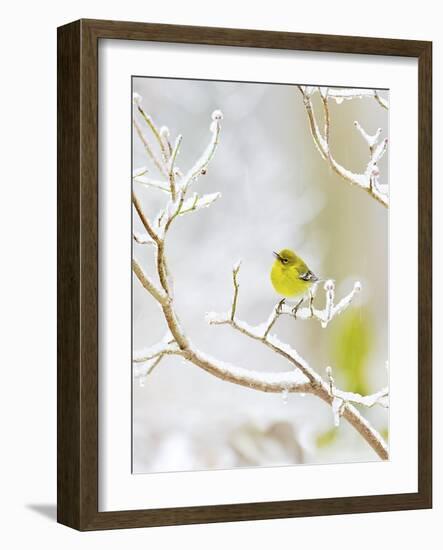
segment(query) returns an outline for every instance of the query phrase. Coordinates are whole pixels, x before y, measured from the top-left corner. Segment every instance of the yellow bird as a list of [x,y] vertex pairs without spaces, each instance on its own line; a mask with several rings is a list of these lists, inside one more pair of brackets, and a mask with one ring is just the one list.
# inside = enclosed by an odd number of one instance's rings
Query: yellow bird
[[276,259],[273,264],[271,272],[271,281],[276,292],[284,297],[280,304],[282,305],[286,298],[301,298],[293,311],[296,314],[297,309],[303,301],[312,285],[319,281],[318,277],[311,271],[303,260],[293,251],[289,249],[284,249],[279,252],[273,252]]

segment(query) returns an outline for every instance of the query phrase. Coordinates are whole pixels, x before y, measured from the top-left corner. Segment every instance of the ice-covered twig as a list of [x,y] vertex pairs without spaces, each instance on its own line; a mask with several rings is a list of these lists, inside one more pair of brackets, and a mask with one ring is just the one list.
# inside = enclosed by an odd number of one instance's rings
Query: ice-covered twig
[[152,132],[160,147],[161,152],[163,161],[165,164],[169,158],[169,150],[167,142],[169,135],[169,130],[165,127],[163,127],[163,133],[158,129],[151,116],[146,113],[143,108],[140,101],[137,106],[138,111]]
[[326,374],[328,379],[329,391],[332,398],[332,412],[334,424],[337,428],[340,423],[340,418],[343,412],[343,408],[345,404],[345,401],[336,395],[335,388],[335,383],[334,379],[332,375],[332,369],[328,366],[326,369]]
[[387,110],[389,109],[389,105],[388,101],[383,98],[378,94],[377,90],[374,90],[374,97],[381,107],[385,108]]
[[171,152],[171,156],[168,164],[169,168],[169,171],[173,171],[178,153],[181,145],[182,139],[182,135],[178,135],[175,141],[174,146]]
[[319,310],[313,307],[308,309],[311,316],[317,319],[321,322],[323,328],[326,328],[330,321],[336,316],[343,312],[351,303],[357,293],[361,291],[361,285],[359,281],[355,282],[351,292],[350,292],[336,304],[334,304],[335,294],[335,283],[331,280],[327,280],[324,286],[326,293],[326,304],[324,310]]
[[335,391],[335,395],[339,397],[345,401],[354,403],[358,405],[362,405],[367,407],[371,407],[375,405],[378,405],[384,408],[389,408],[389,391],[387,387],[385,387],[380,390],[372,394],[365,396],[360,395],[362,394],[351,392],[347,392],[337,389]]
[[146,215],[144,213],[140,202],[137,197],[133,191],[132,196],[132,201],[135,208],[139,216],[141,221],[149,236],[154,242],[158,244],[160,240],[159,234],[155,231]]
[[223,118],[223,113],[219,110],[215,110],[212,114],[212,121],[210,125],[211,137],[210,142],[201,156],[183,178],[180,185],[182,189],[186,189],[201,175],[205,175],[207,167],[213,157],[218,144],[221,127],[221,121]]
[[143,145],[146,152],[159,171],[164,175],[167,176],[161,162],[156,155],[153,150],[148,140],[145,136],[138,122],[134,118],[133,123],[134,127]]
[[298,370],[303,374],[310,383],[315,385],[321,382],[321,379],[315,371],[309,367],[308,363],[289,345],[282,342],[274,335],[265,335],[266,328],[266,324],[256,326],[252,326],[245,322],[235,318],[231,320],[231,314],[221,315],[217,315],[213,313],[209,313],[205,316],[208,322],[213,325],[228,325],[243,334],[254,340],[259,341],[270,349],[283,357],[287,360]]
[[142,386],[144,378],[145,378],[152,373],[155,368],[166,355],[175,355],[178,351],[177,344],[169,331],[167,331],[162,340],[155,345],[145,349],[139,350],[133,354],[133,377],[139,379]]
[[[173,221],[180,215],[202,209],[209,206],[220,197],[220,193],[214,193],[201,196],[195,193],[192,197],[187,198],[187,192],[190,186],[200,175],[205,174],[209,163],[213,157],[218,144],[221,127],[221,121],[223,117],[221,111],[217,110],[212,113],[211,134],[210,142],[201,156],[194,164],[192,168],[183,176],[180,170],[176,165],[176,160],[182,140],[181,134],[176,139],[170,155],[166,152],[163,156],[163,161],[156,158],[151,149],[147,151],[152,160],[158,162],[162,173],[167,174],[168,182],[153,180],[143,175],[138,175],[136,180],[140,183],[167,191],[171,196],[166,205],[158,214],[154,226],[160,240],[163,240]],[[157,128],[139,104],[139,110],[151,124],[153,129]],[[154,136],[158,137],[160,148],[162,144],[160,132],[153,130]]]
[[354,124],[357,129],[360,133],[368,145],[368,146],[371,150],[374,146],[379,140],[382,131],[381,128],[378,128],[375,134],[371,136],[362,128],[358,121],[355,121]]
[[146,363],[136,364],[133,365],[133,375],[134,379],[139,379],[140,386],[144,387],[144,379],[151,374],[161,361],[164,356],[160,355],[154,359],[147,362]]
[[133,362],[138,363],[144,363],[151,360],[156,358],[160,355],[171,354],[175,354],[178,350],[176,343],[170,332],[168,331],[165,337],[159,342],[151,347],[142,349],[135,352],[133,358]]
[[146,175],[149,171],[147,167],[146,166],[142,166],[133,170],[133,174],[132,175],[133,179]]
[[[375,90],[344,89],[298,86],[301,93],[307,114],[311,133],[315,144],[321,155],[335,172],[350,183],[363,189],[384,206],[388,207],[389,201],[387,186],[382,187],[379,183],[379,172],[377,164],[387,150],[387,137],[380,143],[381,129],[371,136],[363,129],[359,123],[355,121],[355,126],[367,143],[369,148],[369,160],[364,171],[360,173],[355,173],[347,169],[338,162],[332,154],[330,146],[330,127],[331,123],[328,99],[332,98],[340,104],[344,99],[352,99],[358,97],[374,97],[383,108],[388,108],[387,102],[381,98]],[[317,90],[320,95],[321,103],[323,108],[324,124],[323,134],[318,125],[311,98]]]
[[328,95],[336,100],[337,103],[341,103],[345,100],[365,98],[374,98],[383,108],[388,109],[389,105],[387,101],[378,94],[377,90],[366,89],[356,88],[329,88]]
[[241,260],[239,260],[234,266],[232,271],[233,283],[234,291],[230,317],[232,321],[233,320],[234,320],[236,312],[237,305],[238,295],[239,290],[238,275],[241,265]]
[[335,303],[335,284],[333,280],[328,280],[324,282],[325,298],[325,305],[323,309],[314,308],[313,302],[316,292],[317,284],[311,291],[304,300],[309,300],[309,305],[306,307],[298,307],[294,314],[294,308],[288,304],[284,303],[280,303],[271,315],[274,322],[279,315],[290,315],[299,320],[315,319],[319,321],[324,329],[338,315],[344,311],[352,302],[355,296],[361,289],[361,285],[358,281],[354,283],[352,290],[337,303]]
[[176,185],[177,172],[175,166],[176,159],[181,145],[182,140],[182,136],[180,134],[176,139],[173,150],[171,149],[170,157],[167,163],[167,167],[169,178],[169,182],[172,199],[174,202],[176,199],[176,192],[177,194]]
[[134,273],[137,277],[142,285],[153,297],[158,302],[163,305],[167,303],[168,297],[166,293],[162,290],[157,287],[149,278],[143,270],[135,258],[132,261],[132,268]]
[[340,422],[340,418],[346,409],[346,407],[350,402],[358,405],[362,405],[366,407],[371,407],[377,404],[387,409],[389,405],[389,391],[387,387],[383,388],[376,393],[364,396],[358,393],[342,391],[335,387],[335,382],[332,374],[332,370],[329,365],[326,370],[329,386],[329,392],[333,399],[332,402],[332,409],[334,422],[334,426],[338,426]]
[[154,180],[144,175],[140,175],[133,178],[135,182],[140,184],[143,186],[158,189],[164,192],[171,193],[169,185],[167,182],[160,180]]
[[220,198],[221,194],[220,192],[210,194],[202,195],[201,196],[196,193],[193,194],[193,196],[185,200],[182,204],[180,210],[178,214],[181,215],[208,207],[209,206],[218,199]]

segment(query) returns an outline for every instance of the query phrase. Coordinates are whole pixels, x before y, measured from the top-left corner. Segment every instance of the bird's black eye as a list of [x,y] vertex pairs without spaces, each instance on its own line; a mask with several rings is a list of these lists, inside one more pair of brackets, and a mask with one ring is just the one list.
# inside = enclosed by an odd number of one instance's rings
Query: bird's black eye
[[285,264],[289,263],[288,262],[288,259],[286,258],[282,258],[282,262]]

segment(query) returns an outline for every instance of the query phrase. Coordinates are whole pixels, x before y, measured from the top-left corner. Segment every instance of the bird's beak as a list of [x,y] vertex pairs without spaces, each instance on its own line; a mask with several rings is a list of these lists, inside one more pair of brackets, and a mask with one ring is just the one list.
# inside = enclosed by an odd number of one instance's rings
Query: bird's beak
[[279,259],[280,257],[278,253],[274,251],[273,250],[273,255],[277,258]]

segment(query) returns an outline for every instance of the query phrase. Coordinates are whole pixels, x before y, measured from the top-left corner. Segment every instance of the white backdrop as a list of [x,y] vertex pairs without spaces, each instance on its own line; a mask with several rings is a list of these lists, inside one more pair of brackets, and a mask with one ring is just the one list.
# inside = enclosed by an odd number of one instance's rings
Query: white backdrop
[[[437,465],[442,462],[442,401],[435,398],[435,510],[425,511],[197,526],[81,534],[55,524],[55,442],[56,302],[55,204],[56,112],[56,26],[81,17],[86,17],[324,33],[382,36],[417,39],[434,39],[434,98],[441,97],[443,90],[441,74],[443,39],[438,37],[439,29],[437,12],[430,0],[423,0],[420,10],[399,13],[395,6],[376,0],[362,13],[360,5],[349,1],[331,3],[321,0],[310,6],[275,0],[271,6],[260,8],[256,2],[224,2],[222,10],[207,2],[169,0],[168,4],[82,0],[73,5],[58,5],[42,0],[37,3],[26,2],[10,4],[3,14],[9,22],[2,35],[3,68],[1,112],[3,145],[1,213],[3,264],[1,279],[2,339],[6,353],[2,357],[3,384],[0,405],[2,409],[1,502],[3,526],[1,540],[9,548],[25,547],[39,540],[48,548],[94,548],[101,543],[112,549],[128,545],[134,548],[150,547],[221,548],[230,545],[267,548],[277,540],[283,544],[312,545],[315,531],[315,547],[372,549],[374,544],[416,547],[425,538],[440,537],[439,523],[442,519],[442,477]],[[440,236],[443,230],[441,218],[435,224],[436,280],[442,280]],[[434,116],[441,126],[434,129],[435,151],[442,150],[441,104],[435,101]],[[436,185],[434,199],[437,208],[443,206],[441,186]],[[434,181],[439,182],[443,176],[440,162],[435,164]],[[440,387],[443,381],[440,368],[435,368],[435,388]],[[436,307],[435,334],[441,331],[441,313]],[[441,286],[435,286],[435,301],[441,304]],[[435,338],[436,357],[441,349],[441,342]]]

